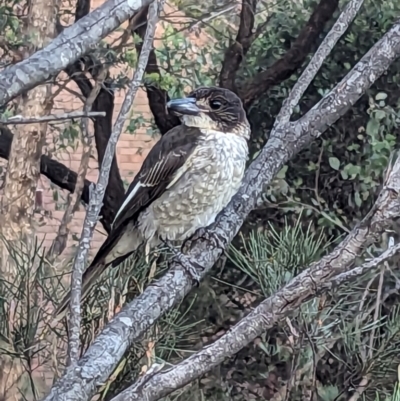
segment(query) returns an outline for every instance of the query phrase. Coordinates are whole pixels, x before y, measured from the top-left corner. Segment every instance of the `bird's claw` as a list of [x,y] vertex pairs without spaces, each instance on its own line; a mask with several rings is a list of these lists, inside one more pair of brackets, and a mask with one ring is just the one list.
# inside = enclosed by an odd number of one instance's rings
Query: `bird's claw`
[[214,247],[220,249],[224,252],[226,247],[226,244],[216,235],[206,227],[204,229],[203,227],[196,230],[192,237],[185,241],[183,245],[183,249],[184,253],[188,253],[191,249],[194,242],[200,239],[202,239],[212,243]]
[[182,266],[184,271],[189,275],[192,280],[193,284],[198,287],[199,287],[201,278],[201,276],[198,271],[197,267],[201,268],[196,263],[192,261],[185,255],[179,252],[176,256],[178,260],[180,265]]
[[190,277],[192,279],[193,283],[196,287],[199,287],[200,283],[201,277],[193,263],[191,263],[186,255],[179,251],[174,247],[167,241],[162,240],[165,246],[171,250],[176,258],[180,261],[179,262],[185,271]]
[[201,277],[197,271],[197,269],[191,264],[185,264],[184,269],[188,274],[191,278],[194,286],[199,287],[200,283]]

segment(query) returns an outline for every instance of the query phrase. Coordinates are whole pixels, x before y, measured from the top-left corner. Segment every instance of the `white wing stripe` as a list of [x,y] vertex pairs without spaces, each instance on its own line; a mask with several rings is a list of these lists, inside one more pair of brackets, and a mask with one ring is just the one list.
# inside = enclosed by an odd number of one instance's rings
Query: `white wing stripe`
[[114,223],[117,218],[127,205],[132,199],[136,193],[139,189],[139,188],[143,186],[140,182],[132,189],[132,190],[129,194],[120,208],[117,213],[112,224],[114,224]]

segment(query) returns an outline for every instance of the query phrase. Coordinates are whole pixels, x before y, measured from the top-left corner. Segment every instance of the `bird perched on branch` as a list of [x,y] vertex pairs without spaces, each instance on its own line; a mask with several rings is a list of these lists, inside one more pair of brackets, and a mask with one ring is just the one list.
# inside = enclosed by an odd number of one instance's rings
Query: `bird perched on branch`
[[[185,98],[172,100],[167,104],[168,111],[180,117],[182,124],[168,131],[154,146],[146,158],[140,170],[129,187],[122,205],[117,213],[108,237],[83,275],[82,286],[82,300],[100,275],[108,266],[117,266],[146,242],[146,248],[153,248],[164,242],[182,242],[201,228],[213,223],[217,215],[229,202],[239,188],[244,174],[248,151],[247,141],[250,135],[250,127],[241,100],[230,90],[214,87],[202,87],[195,90]],[[65,312],[70,300],[69,293],[55,312],[59,315]]]

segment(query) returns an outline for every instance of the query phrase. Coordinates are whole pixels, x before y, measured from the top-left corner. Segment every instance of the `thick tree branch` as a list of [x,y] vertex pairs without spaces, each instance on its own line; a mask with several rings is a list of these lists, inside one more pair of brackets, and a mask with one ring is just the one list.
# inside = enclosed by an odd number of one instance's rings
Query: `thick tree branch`
[[25,60],[7,68],[0,72],[0,107],[18,95],[34,87],[55,75],[95,47],[99,41],[126,21],[143,7],[149,5],[151,0],[108,0],[101,6],[66,29],[46,47]]
[[306,25],[302,30],[290,49],[285,54],[285,55],[266,70],[258,74],[247,83],[240,92],[242,99],[247,109],[256,100],[271,88],[272,86],[277,85],[287,79],[303,64],[316,41],[322,32],[325,25],[332,17],[333,13],[337,9],[339,0],[321,0],[315,9]]
[[111,401],[134,401],[138,400],[155,401],[167,395],[193,381],[238,352],[268,329],[272,327],[286,317],[300,305],[321,293],[348,282],[370,270],[377,267],[400,251],[400,244],[393,246],[379,256],[351,270],[352,265],[363,249],[377,239],[381,234],[400,214],[400,158],[398,154],[396,163],[390,167],[383,187],[373,208],[363,220],[334,251],[309,267],[291,281],[276,293],[268,298],[218,340],[172,368],[154,375],[141,386],[132,385],[117,396]]
[[53,390],[47,401],[58,399],[62,401],[69,399],[68,395],[60,394],[59,389],[69,386],[79,400],[86,400],[92,395],[99,384],[110,375],[130,344],[139,340],[152,324],[174,305],[178,304],[191,289],[192,281],[182,265],[183,258],[186,264],[195,260],[198,272],[203,276],[210,270],[239,230],[243,222],[254,207],[264,185],[268,184],[287,161],[321,135],[325,130],[342,116],[389,67],[400,54],[400,22],[397,22],[360,61],[350,73],[327,95],[299,121],[290,123],[273,131],[267,144],[247,171],[243,184],[238,193],[213,224],[193,241],[187,254],[173,259],[167,273],[160,279],[147,287],[144,292],[130,303],[117,315],[111,321],[93,343],[74,369],[68,369]]
[[[149,20],[142,51],[139,57],[138,64],[131,81],[128,87],[127,92],[105,152],[103,163],[102,163],[96,188],[90,198],[88,209],[85,217],[78,249],[73,265],[73,271],[71,288],[70,321],[71,332],[70,336],[76,355],[79,349],[81,312],[80,307],[82,276],[89,252],[91,239],[95,228],[109,178],[109,175],[118,140],[122,132],[123,127],[127,117],[131,109],[137,92],[140,86],[153,42],[159,12],[157,0],[154,0],[149,9]],[[67,392],[73,390],[68,382],[65,387],[61,387],[57,399],[62,396],[68,396]],[[75,367],[73,363],[72,368]]]
[[240,16],[240,23],[237,35],[235,40],[226,51],[219,79],[220,86],[231,90],[237,93],[237,90],[235,82],[237,72],[243,59],[249,50],[254,39],[253,31],[256,9],[258,0],[242,0],[242,6]]
[[[167,92],[159,87],[151,83],[145,82],[144,85],[146,89],[149,106],[155,120],[155,122],[162,135],[169,131],[171,129],[180,124],[179,118],[167,112],[166,103],[170,100]],[[143,41],[146,30],[147,23],[146,22],[146,18],[147,14],[146,9],[143,9],[133,17],[131,21],[131,27],[138,27],[134,32],[138,34]],[[151,50],[146,68],[146,74],[156,74],[161,75],[158,65],[156,55],[154,49]],[[142,42],[135,45],[139,54],[142,47]]]

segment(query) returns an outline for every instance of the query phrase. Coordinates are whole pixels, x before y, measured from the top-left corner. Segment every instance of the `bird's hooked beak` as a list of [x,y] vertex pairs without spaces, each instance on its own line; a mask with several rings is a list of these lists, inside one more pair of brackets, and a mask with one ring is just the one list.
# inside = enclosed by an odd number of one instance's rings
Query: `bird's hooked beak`
[[167,107],[169,111],[177,115],[186,115],[197,116],[199,115],[201,111],[197,105],[196,104],[196,100],[195,98],[187,97],[189,98],[184,98],[171,100],[167,103]]

